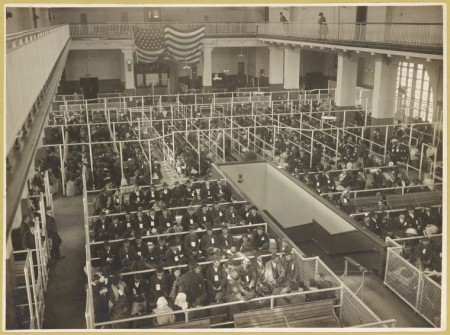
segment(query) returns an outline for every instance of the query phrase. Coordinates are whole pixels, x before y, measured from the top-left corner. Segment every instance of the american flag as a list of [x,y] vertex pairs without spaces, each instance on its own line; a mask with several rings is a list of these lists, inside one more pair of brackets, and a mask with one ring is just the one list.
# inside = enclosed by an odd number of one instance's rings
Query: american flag
[[204,26],[188,31],[183,31],[167,26],[165,28],[159,29],[144,29],[133,27],[133,36],[137,54],[138,62],[154,62],[162,56],[169,57],[178,62],[194,64],[200,61],[202,51],[204,32]]

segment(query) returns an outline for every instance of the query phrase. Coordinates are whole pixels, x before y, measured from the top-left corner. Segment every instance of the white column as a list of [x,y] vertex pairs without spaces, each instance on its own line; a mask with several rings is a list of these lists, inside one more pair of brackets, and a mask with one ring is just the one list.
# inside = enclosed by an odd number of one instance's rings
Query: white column
[[212,85],[212,53],[213,47],[209,45],[205,44],[203,46],[203,66],[202,81],[203,87],[211,87]]
[[296,49],[286,48],[284,51],[284,89],[299,89],[300,62],[300,49]]
[[358,59],[349,53],[339,53],[338,56],[337,79],[336,87],[335,100],[336,106],[342,107],[349,106],[355,106],[357,90],[356,87],[357,83],[357,79]]
[[374,74],[374,82],[372,102],[372,117],[379,120],[384,119],[392,119],[395,114],[395,99],[397,76],[397,72],[398,64],[390,61],[390,58],[384,59],[380,57],[375,59]]
[[269,85],[283,84],[284,53],[284,49],[280,47],[269,47]]
[[135,83],[133,55],[133,51],[130,47],[130,49],[122,49],[122,51],[124,58],[124,62],[123,62],[125,69],[125,90],[134,90],[135,88]]

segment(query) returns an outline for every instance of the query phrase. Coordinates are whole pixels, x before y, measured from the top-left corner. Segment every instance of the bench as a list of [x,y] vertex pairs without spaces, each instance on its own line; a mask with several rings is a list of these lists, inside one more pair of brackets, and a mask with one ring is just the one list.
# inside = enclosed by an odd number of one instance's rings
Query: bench
[[181,322],[173,323],[162,326],[153,327],[152,330],[153,328],[162,329],[201,329],[210,328],[211,324],[210,323],[210,319],[208,318],[203,318],[205,319],[200,319],[187,322]]
[[324,300],[311,302],[267,309],[262,309],[240,313],[234,315],[235,328],[250,328],[254,327],[263,328],[293,327],[297,328],[306,327],[339,327],[339,323],[337,320],[333,311],[334,299]]
[[[442,203],[442,191],[431,191],[429,192],[407,193],[408,194],[400,195],[394,194],[386,195],[386,199],[388,203],[392,209],[405,208],[411,205],[415,207],[422,207],[428,205],[434,205]],[[374,210],[378,209],[378,201],[383,199],[381,196],[368,196],[366,197],[358,197],[355,199],[350,199],[350,201],[359,211]]]

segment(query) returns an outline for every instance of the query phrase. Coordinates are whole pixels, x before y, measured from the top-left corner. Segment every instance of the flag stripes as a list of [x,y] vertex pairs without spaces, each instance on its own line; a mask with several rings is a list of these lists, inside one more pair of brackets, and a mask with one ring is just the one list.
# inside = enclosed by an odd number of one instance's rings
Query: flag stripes
[[169,26],[157,29],[143,29],[133,26],[133,36],[138,62],[154,62],[163,56],[171,58],[178,62],[193,64],[199,62],[201,57],[203,42],[205,28],[204,26],[187,31],[183,31]]

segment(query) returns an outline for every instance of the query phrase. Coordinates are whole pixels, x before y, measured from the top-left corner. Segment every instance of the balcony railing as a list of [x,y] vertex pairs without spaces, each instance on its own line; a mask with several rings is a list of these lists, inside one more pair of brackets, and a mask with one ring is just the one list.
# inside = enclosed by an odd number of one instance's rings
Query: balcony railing
[[308,39],[319,39],[324,37],[329,41],[375,43],[380,44],[437,47],[442,47],[443,43],[443,24],[400,24],[366,23],[362,24],[354,23],[328,24],[326,27],[327,33],[320,36],[319,32],[320,24],[304,23],[290,23],[286,24],[280,23],[262,23],[258,25],[258,36],[262,35],[292,37]]
[[[205,36],[250,36],[265,37],[272,36],[290,38],[319,40],[319,24],[315,23],[246,23],[242,22],[228,23],[119,23],[97,24],[70,24],[71,38],[132,38],[132,26],[150,29],[162,28],[167,25],[182,30],[190,30],[201,26],[205,26]],[[366,23],[362,24],[358,23],[329,23],[327,27],[327,35],[321,35],[331,42],[371,43],[378,44],[394,45],[417,46],[439,48],[443,47],[443,24],[426,24]]]

